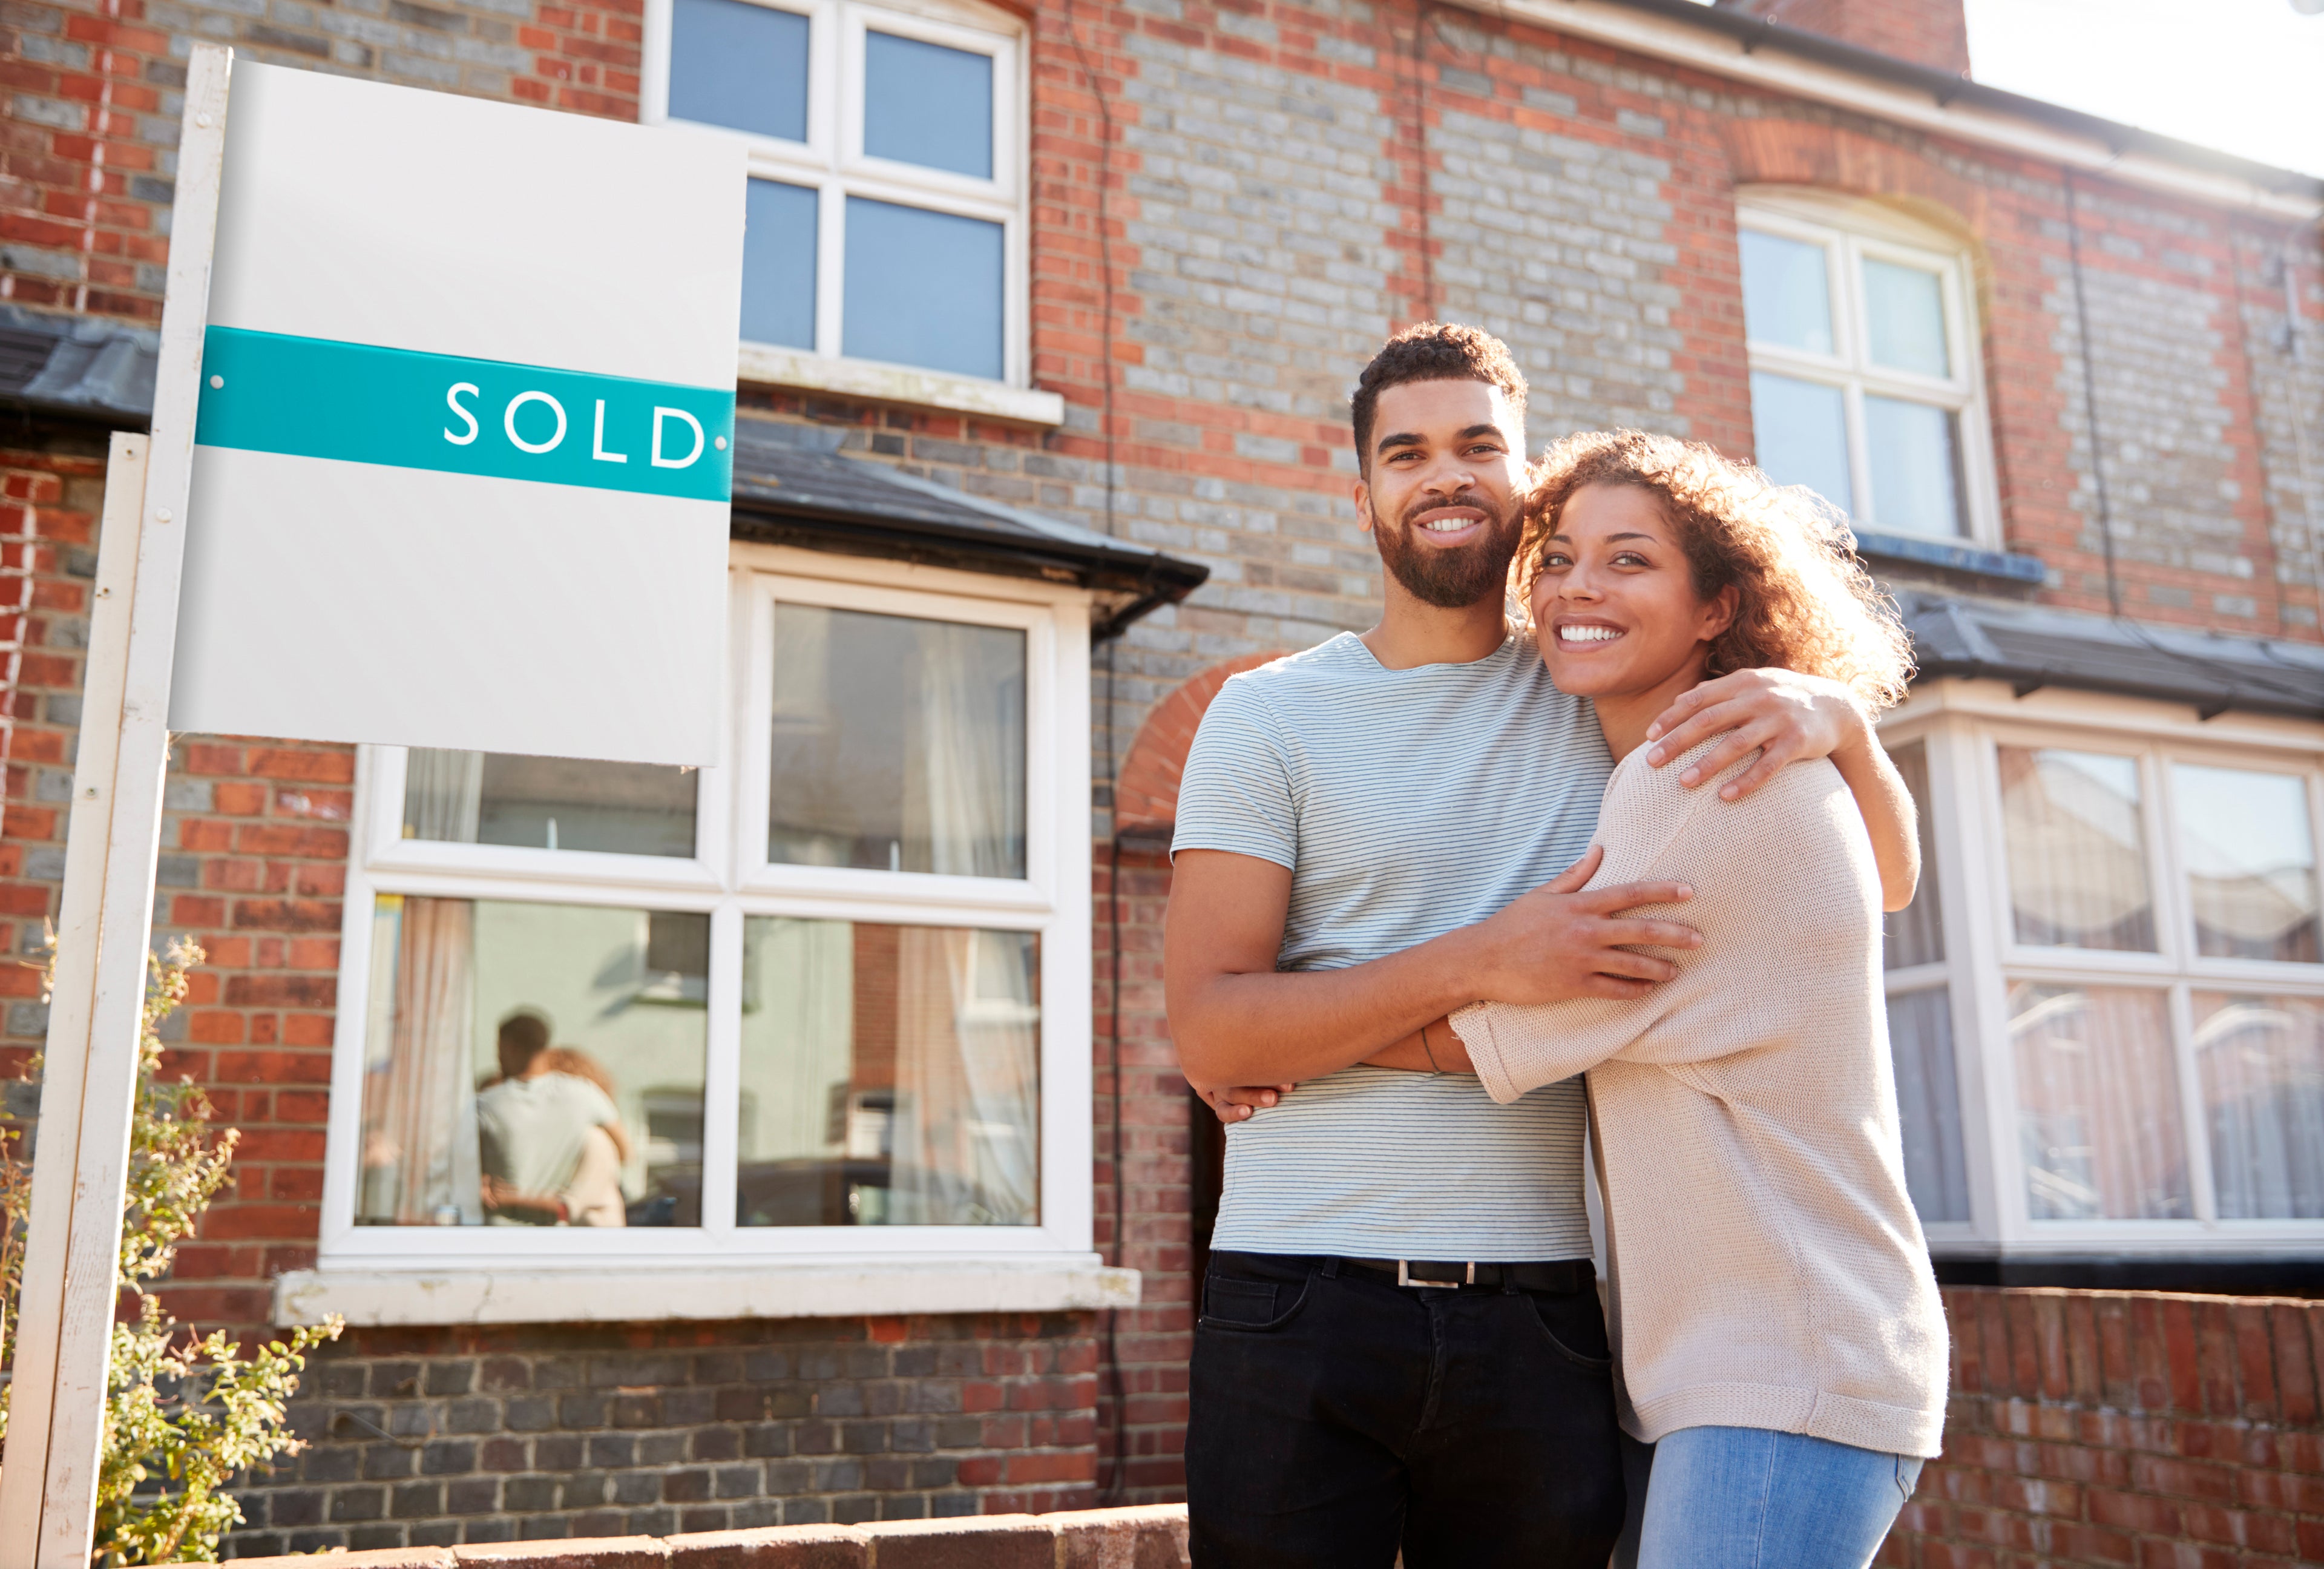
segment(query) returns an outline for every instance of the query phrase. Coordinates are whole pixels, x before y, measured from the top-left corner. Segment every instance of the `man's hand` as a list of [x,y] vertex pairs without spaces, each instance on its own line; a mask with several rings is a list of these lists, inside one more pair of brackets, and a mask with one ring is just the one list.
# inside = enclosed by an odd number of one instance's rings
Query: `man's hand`
[[1637,999],[1678,973],[1670,961],[1631,950],[1641,947],[1692,949],[1702,941],[1698,930],[1674,920],[1618,917],[1618,912],[1642,907],[1678,904],[1692,897],[1692,888],[1675,881],[1637,882],[1583,891],[1603,858],[1602,847],[1596,846],[1561,876],[1516,900],[1475,929],[1483,953],[1475,977],[1476,997],[1485,1001],[1536,1004],[1585,996]]
[[1211,1108],[1222,1124],[1231,1124],[1248,1120],[1257,1110],[1275,1106],[1282,1095],[1290,1093],[1295,1085],[1286,1084],[1271,1086],[1243,1086],[1196,1093]]
[[1722,798],[1734,801],[1753,793],[1792,762],[1840,755],[1875,745],[1871,719],[1847,687],[1837,681],[1777,669],[1755,669],[1706,681],[1680,695],[1647,729],[1648,763],[1657,768],[1725,731],[1723,742],[1681,774],[1681,783],[1690,789],[1714,778],[1756,748],[1762,754],[1748,770],[1720,789]]

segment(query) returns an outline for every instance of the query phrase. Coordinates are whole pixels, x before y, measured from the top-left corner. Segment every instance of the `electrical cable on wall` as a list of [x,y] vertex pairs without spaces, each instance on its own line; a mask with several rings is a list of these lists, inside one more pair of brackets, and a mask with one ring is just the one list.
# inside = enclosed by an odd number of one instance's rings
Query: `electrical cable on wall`
[[[1121,1267],[1127,1251],[1121,1064],[1120,829],[1114,818],[1119,775],[1115,719],[1118,647],[1120,631],[1104,638],[1102,749],[1109,826],[1108,907],[1110,1102],[1111,1130],[1114,1267]],[[1116,533],[1116,441],[1113,392],[1113,288],[1111,259],[1109,179],[1114,129],[1110,100],[1091,62],[1075,19],[1072,0],[1067,0],[1064,24],[1081,74],[1099,112],[1100,143],[1095,209],[1100,281],[1102,361],[1100,368],[1104,532],[1111,538]],[[1113,1469],[1101,1497],[1108,1504],[1119,1502],[1126,1491],[1126,1389],[1119,1355],[1118,1308],[1106,1314],[1105,1356],[1112,1399]]]

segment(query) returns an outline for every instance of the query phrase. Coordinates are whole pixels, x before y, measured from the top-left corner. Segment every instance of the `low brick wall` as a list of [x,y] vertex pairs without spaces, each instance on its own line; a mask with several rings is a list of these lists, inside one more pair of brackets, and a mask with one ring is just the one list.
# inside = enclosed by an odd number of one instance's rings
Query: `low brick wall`
[[1180,1569],[1190,1563],[1185,1507],[1164,1505],[1034,1515],[1003,1515],[863,1525],[806,1525],[673,1536],[586,1538],[430,1548],[386,1549],[235,1560],[236,1569]]
[[2034,1564],[2121,1564],[2255,1569],[2324,1561],[2324,1301],[2085,1290],[1951,1288],[1943,1294],[1954,1341],[1954,1385],[1942,1458],[1932,1463],[1877,1562],[1913,1569],[2013,1569]]

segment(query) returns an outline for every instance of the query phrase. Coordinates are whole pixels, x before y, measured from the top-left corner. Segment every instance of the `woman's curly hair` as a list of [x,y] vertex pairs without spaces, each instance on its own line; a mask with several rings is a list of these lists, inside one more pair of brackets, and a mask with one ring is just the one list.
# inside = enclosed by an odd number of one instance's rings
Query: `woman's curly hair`
[[1913,669],[1909,642],[1896,607],[1854,558],[1852,536],[1840,514],[1803,486],[1778,487],[1757,468],[1728,458],[1708,445],[1632,429],[1581,433],[1555,444],[1535,466],[1512,582],[1521,601],[1528,602],[1545,548],[1571,496],[1589,485],[1629,485],[1655,494],[1679,538],[1699,595],[1706,598],[1730,586],[1738,591],[1737,613],[1731,625],[1710,644],[1711,676],[1775,666],[1842,681],[1876,712],[1902,701]]

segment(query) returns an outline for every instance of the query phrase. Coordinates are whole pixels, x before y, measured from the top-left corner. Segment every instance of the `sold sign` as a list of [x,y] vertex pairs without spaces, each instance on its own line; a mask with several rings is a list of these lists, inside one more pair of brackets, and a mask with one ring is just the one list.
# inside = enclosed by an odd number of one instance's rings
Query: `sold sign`
[[206,332],[197,445],[717,502],[729,496],[733,392],[214,326]]

